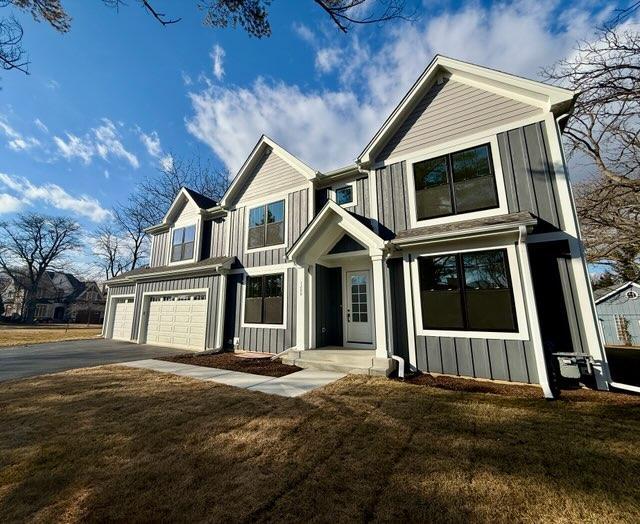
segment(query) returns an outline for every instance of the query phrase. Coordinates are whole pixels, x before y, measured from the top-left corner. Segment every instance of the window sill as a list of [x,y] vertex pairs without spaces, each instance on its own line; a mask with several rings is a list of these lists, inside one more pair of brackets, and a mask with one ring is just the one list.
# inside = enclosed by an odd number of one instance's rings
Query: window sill
[[177,266],[195,262],[195,257],[192,257],[192,258],[184,260],[176,261],[170,261],[168,265],[171,266]]
[[247,248],[245,252],[246,254],[259,252],[264,251],[276,250],[278,249],[285,248],[286,250],[287,244],[285,243],[284,243],[276,245],[256,248]]
[[245,322],[241,323],[241,328],[248,328],[269,329],[286,329],[286,324],[258,324],[244,323]]
[[516,332],[481,331],[449,330],[440,330],[417,328],[416,332],[418,336],[433,337],[455,338],[478,339],[505,340],[529,340],[530,338],[527,330],[523,330]]

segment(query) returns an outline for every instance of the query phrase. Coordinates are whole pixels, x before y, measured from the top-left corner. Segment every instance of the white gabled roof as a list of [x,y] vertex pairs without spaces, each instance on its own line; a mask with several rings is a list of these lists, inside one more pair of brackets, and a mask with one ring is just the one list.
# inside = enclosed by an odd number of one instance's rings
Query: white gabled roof
[[595,300],[595,304],[602,302],[624,290],[629,287],[634,287],[640,290],[640,285],[630,281],[624,284],[610,292]]
[[336,217],[341,228],[347,233],[370,250],[382,252],[386,246],[386,242],[374,232],[332,200],[328,200],[320,212],[309,224],[287,253],[288,260],[292,260],[306,249],[307,245],[313,242],[313,232],[324,226],[327,220],[331,217]]
[[376,149],[388,140],[418,102],[442,74],[448,75],[450,79],[476,87],[549,111],[556,109],[566,112],[577,95],[574,91],[527,79],[436,54],[434,58],[358,157],[358,163],[365,164],[371,161]]
[[246,177],[251,175],[252,170],[259,161],[267,148],[269,148],[292,167],[310,181],[320,173],[303,162],[265,135],[262,135],[246,160],[234,178],[231,184],[220,201],[220,205],[224,207],[228,205],[230,199],[240,186],[242,188],[242,182]]

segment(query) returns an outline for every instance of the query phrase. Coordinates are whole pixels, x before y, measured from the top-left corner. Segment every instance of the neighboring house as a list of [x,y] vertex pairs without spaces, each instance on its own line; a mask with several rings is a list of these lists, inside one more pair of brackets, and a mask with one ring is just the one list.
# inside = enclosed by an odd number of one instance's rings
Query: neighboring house
[[430,372],[538,384],[551,396],[548,368],[556,351],[586,353],[593,358],[598,387],[607,388],[608,371],[601,343],[559,131],[573,105],[575,92],[440,56],[434,59],[352,165],[327,172],[316,171],[265,136],[259,140],[219,204],[184,187],[160,224],[148,229],[152,238],[151,267],[126,273],[109,281],[108,308],[103,330],[105,337],[201,350],[225,347],[272,353],[288,351],[287,360],[305,366],[324,365],[386,375],[395,366],[391,356],[401,357],[410,368]]
[[615,285],[593,291],[598,318],[602,331],[605,344],[612,345],[640,346],[640,285],[633,282],[628,282],[622,285]]
[[[106,296],[94,281],[81,281],[69,273],[53,271],[47,271],[43,276],[37,291],[36,298],[35,321],[45,321],[85,323],[102,323],[104,319]],[[10,284],[3,295],[4,309],[4,316],[17,318],[23,316],[25,304],[25,293],[24,288]]]

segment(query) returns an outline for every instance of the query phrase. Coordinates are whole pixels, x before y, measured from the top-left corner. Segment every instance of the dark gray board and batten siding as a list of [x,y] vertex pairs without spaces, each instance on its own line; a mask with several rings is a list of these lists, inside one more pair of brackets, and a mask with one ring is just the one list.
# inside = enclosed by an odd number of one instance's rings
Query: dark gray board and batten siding
[[144,282],[138,283],[135,289],[135,306],[131,339],[133,340],[137,339],[141,318],[141,312],[144,294],[172,291],[188,293],[195,289],[208,289],[207,331],[206,338],[206,348],[211,349],[215,348],[215,331],[217,323],[218,307],[218,292],[220,283],[220,279],[219,275],[210,275],[171,280],[164,280],[152,282]]
[[330,187],[338,187],[346,185],[355,181],[354,188],[356,205],[346,208],[350,212],[365,217],[370,217],[370,209],[369,180],[368,176],[352,179],[348,179],[337,182],[331,186],[316,189],[315,200],[315,215],[319,212],[329,199],[329,193]]
[[[416,336],[417,367],[422,371],[491,379],[532,383],[539,383],[532,341],[477,339],[473,338]],[[548,139],[543,121],[498,134],[499,153],[506,189],[509,212],[528,211],[535,214],[553,226],[558,227],[562,226],[557,184],[549,157]],[[409,198],[414,198],[408,193],[407,167],[405,161],[375,169],[380,234],[390,239],[399,231],[410,228]],[[406,331],[406,320],[400,318],[407,307],[398,303],[405,294],[398,291],[392,294],[392,306],[395,329]],[[408,355],[407,343],[397,333],[394,337],[395,354]],[[402,265],[398,263],[391,270],[391,278],[396,287],[401,284]],[[566,271],[566,285],[570,296],[573,285]],[[573,307],[571,313],[578,314],[577,308]]]
[[[421,371],[470,377],[538,384],[539,383],[533,346],[530,340],[498,340],[475,338],[423,336],[415,334],[417,368]],[[412,335],[407,332],[405,297],[403,283],[404,268],[401,259],[390,259],[388,263],[392,288],[391,305],[394,328],[393,339],[394,353],[408,360],[409,354],[407,337]]]
[[135,283],[130,285],[112,286],[109,287],[109,294],[110,296],[133,295],[135,292]]
[[[529,211],[554,227],[561,228],[563,224],[560,209],[558,188],[549,154],[549,145],[544,122],[540,122],[498,134],[499,155],[506,188],[508,212]],[[399,231],[410,228],[409,203],[409,188],[406,162],[403,161],[376,169],[375,174],[376,178],[378,209],[378,220],[381,226],[381,234],[390,236]]]
[[159,267],[167,264],[168,258],[169,241],[170,231],[167,231],[154,235],[151,255],[150,258],[150,267]]
[[233,274],[228,276],[224,339],[225,346],[232,347],[234,338],[239,338],[239,348],[245,350],[270,353],[279,353],[295,345],[296,341],[296,290],[295,272],[294,268],[287,268],[286,299],[286,329],[268,328],[242,327],[242,314],[244,309],[242,303],[244,279],[244,274]]
[[247,254],[245,249],[246,235],[246,207],[238,207],[229,214],[229,227],[231,227],[230,240],[230,250],[238,259],[234,267],[253,267],[286,263],[286,251],[298,238],[309,222],[308,215],[308,189],[303,189],[290,193],[287,197],[287,247],[259,251]]

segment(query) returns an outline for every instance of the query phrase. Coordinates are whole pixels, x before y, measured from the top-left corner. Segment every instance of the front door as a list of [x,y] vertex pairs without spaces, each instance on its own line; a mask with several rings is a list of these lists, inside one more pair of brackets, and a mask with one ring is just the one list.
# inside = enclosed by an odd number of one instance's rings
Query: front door
[[348,345],[353,344],[371,344],[373,340],[373,336],[371,312],[371,302],[370,273],[367,269],[362,271],[346,271],[346,301],[347,305],[346,312],[346,341]]

